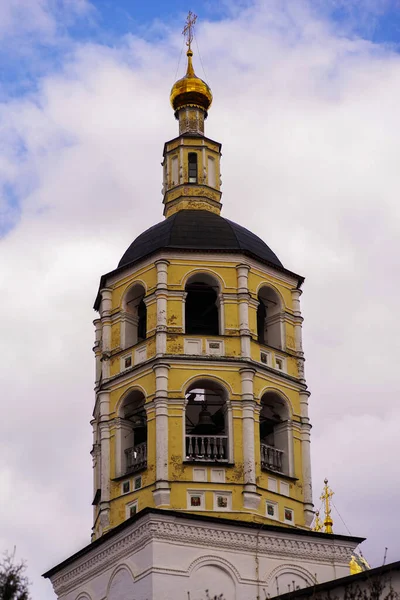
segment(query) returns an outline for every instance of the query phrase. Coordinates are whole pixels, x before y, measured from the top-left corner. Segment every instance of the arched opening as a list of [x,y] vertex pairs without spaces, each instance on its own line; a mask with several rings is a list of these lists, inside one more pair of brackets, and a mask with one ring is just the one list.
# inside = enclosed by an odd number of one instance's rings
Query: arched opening
[[281,349],[283,348],[282,331],[281,325],[282,319],[282,308],[281,301],[277,293],[272,289],[268,287],[262,287],[258,294],[257,323],[257,329],[258,343]]
[[291,462],[290,449],[291,447],[289,438],[291,431],[289,426],[290,418],[288,408],[285,402],[280,396],[273,392],[266,392],[261,399],[260,424],[260,442],[261,464],[262,468],[275,472],[289,475]]
[[186,461],[205,461],[226,462],[229,458],[228,419],[226,399],[226,392],[221,386],[212,381],[206,380],[198,380],[189,387],[186,394],[185,427],[185,443]]
[[213,278],[207,274],[200,274],[192,277],[185,286],[185,290],[187,294],[185,304],[185,333],[192,335],[219,335],[220,331],[219,324],[219,319],[218,296],[219,288]]
[[147,319],[147,309],[144,301],[145,291],[144,287],[140,284],[134,284],[128,291],[124,299],[123,306],[123,317],[121,330],[122,342],[122,347],[127,348],[136,344],[146,339]]
[[198,175],[198,160],[197,153],[192,152],[188,154],[188,179],[189,183],[197,183]]
[[147,467],[147,417],[145,407],[145,397],[140,391],[134,390],[127,395],[122,404],[119,410],[119,446],[121,469],[121,474],[133,473]]

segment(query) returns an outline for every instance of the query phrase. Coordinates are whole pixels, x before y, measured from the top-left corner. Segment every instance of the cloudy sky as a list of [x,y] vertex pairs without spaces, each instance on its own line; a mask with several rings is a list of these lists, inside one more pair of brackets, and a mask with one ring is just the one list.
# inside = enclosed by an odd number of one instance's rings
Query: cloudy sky
[[[215,98],[207,123],[207,135],[223,143],[223,215],[246,226],[267,241],[286,267],[307,277],[302,298],[307,377],[312,394],[314,500],[317,507],[325,475],[335,491],[334,502],[350,533],[367,537],[362,550],[374,567],[380,564],[388,546],[388,561],[400,560],[400,539],[397,526],[400,485],[398,464],[400,423],[398,359],[400,355],[398,317],[399,292],[400,174],[400,3],[396,0],[252,0],[142,2],[129,0],[2,0],[0,7],[0,162],[1,302],[2,418],[0,424],[0,550],[17,547],[17,556],[27,559],[34,600],[55,599],[49,583],[41,580],[40,574],[90,541],[92,491],[89,423],[93,402],[93,304],[100,275],[113,269],[130,242],[144,229],[162,219],[160,162],[164,142],[178,133],[168,98],[170,87],[183,70],[181,29],[188,7],[199,15],[197,35],[204,71],[194,45],[196,72],[210,82]],[[335,531],[346,533],[345,526],[335,512]]]

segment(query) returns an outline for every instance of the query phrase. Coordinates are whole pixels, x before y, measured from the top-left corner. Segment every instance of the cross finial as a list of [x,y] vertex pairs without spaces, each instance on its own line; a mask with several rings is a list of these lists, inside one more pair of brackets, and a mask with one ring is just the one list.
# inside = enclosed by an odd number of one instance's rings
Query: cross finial
[[193,39],[194,31],[193,33],[194,25],[197,19],[197,15],[196,15],[190,11],[189,11],[184,29],[183,28],[182,34],[185,36],[187,45],[189,50],[191,49],[191,44]]
[[332,530],[333,523],[331,515],[331,499],[334,493],[329,487],[327,478],[324,481],[324,487],[323,492],[320,498],[325,504],[325,520],[324,518],[325,533],[333,533],[333,528]]

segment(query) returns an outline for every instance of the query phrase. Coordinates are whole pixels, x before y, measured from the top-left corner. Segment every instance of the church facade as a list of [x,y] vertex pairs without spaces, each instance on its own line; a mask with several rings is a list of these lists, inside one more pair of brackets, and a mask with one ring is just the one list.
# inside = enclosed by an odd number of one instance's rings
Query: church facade
[[272,250],[259,238],[241,226],[221,216],[220,162],[221,144],[206,137],[203,129],[212,100],[210,87],[195,75],[192,63],[191,30],[189,26],[187,74],[172,87],[171,102],[180,129],[177,137],[164,145],[163,184],[164,220],[140,235],[126,251],[116,269],[102,277],[95,306],[100,316],[95,320],[96,396],[93,417],[93,461],[94,483],[92,544],[47,573],[59,598],[67,600],[179,600],[199,600],[221,592],[227,600],[246,600],[271,596],[347,575],[350,558],[360,539],[310,531],[313,513],[310,454],[309,392],[305,381],[300,300],[303,278],[285,268]]

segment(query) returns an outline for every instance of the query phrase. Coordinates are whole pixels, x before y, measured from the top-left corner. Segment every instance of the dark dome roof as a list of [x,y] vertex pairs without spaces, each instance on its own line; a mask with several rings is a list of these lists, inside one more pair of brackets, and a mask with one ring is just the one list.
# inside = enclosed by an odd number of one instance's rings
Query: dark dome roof
[[243,227],[231,221],[211,212],[203,210],[182,210],[150,228],[136,238],[126,251],[119,263],[118,267],[122,267],[163,249],[220,251],[224,252],[231,251],[240,252],[260,259],[278,267],[283,268],[282,264],[272,250],[258,237]]

